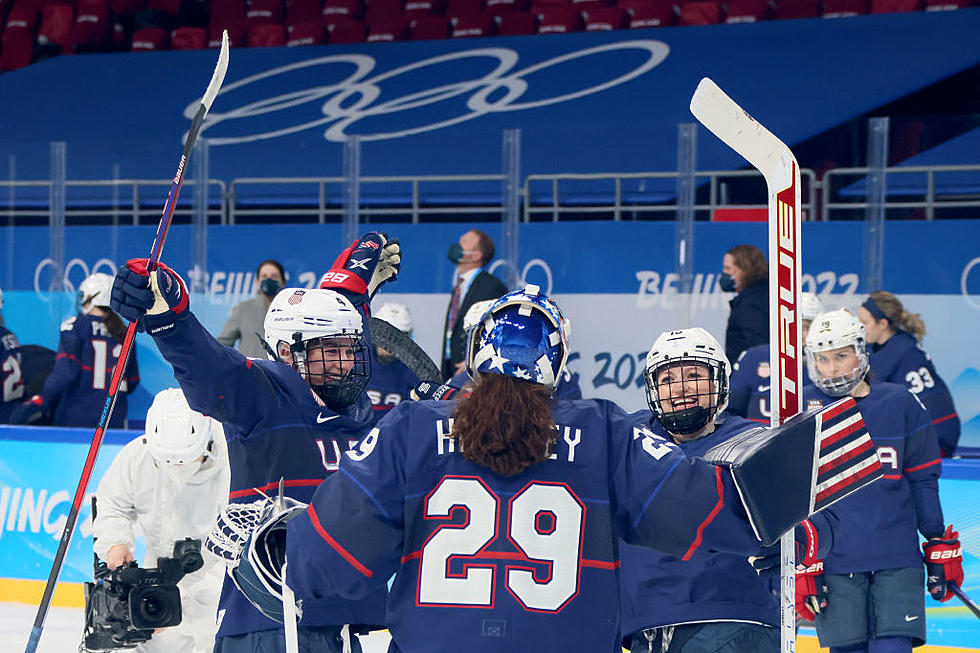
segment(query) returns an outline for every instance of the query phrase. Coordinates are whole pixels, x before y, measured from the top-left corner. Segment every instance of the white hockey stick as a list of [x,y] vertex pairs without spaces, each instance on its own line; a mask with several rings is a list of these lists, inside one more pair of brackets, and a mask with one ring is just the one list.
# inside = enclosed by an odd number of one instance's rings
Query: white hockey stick
[[[762,173],[768,188],[770,332],[770,363],[772,371],[770,391],[771,422],[775,427],[802,410],[802,346],[798,313],[801,273],[800,213],[801,195],[799,166],[790,149],[728,96],[711,79],[705,78],[699,83],[689,108],[700,122]],[[789,531],[781,537],[780,628],[781,651],[788,653],[795,651],[795,561],[793,532]]]

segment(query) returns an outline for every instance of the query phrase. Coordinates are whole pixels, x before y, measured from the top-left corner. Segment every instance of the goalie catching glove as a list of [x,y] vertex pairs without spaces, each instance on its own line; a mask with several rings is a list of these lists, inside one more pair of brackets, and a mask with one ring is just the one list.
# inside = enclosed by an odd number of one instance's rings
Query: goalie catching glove
[[319,288],[335,290],[345,290],[372,298],[382,284],[397,277],[401,263],[401,249],[398,240],[377,232],[369,232],[339,255],[330,270],[321,277]]
[[186,314],[189,304],[189,294],[183,280],[178,274],[163,263],[158,263],[156,268],[150,273],[147,269],[148,259],[130,259],[117,273],[112,286],[110,308],[131,322],[138,321],[141,328],[151,335],[156,335],[172,327],[178,318]]
[[962,586],[964,579],[964,575],[962,567],[962,550],[958,537],[958,532],[954,531],[952,525],[948,525],[943,535],[923,543],[927,576],[927,588],[931,596],[936,600],[942,602],[948,601],[953,595],[950,585]]
[[[232,503],[222,509],[212,530],[204,544],[207,550],[226,561],[228,574],[241,593],[264,615],[280,623],[284,622],[283,590],[287,523],[307,509],[305,504],[286,497],[280,497],[281,505],[273,499],[265,498],[248,504]],[[302,605],[297,601],[295,612],[298,618],[302,616]]]

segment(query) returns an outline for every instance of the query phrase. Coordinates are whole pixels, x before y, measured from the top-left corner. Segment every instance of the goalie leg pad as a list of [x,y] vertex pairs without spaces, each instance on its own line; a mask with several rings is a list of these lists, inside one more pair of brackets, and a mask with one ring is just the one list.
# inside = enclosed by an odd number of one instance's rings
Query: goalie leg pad
[[854,400],[848,397],[827,407],[803,413],[773,429],[752,429],[708,451],[703,459],[727,467],[732,475],[756,536],[767,546],[778,541],[781,535],[805,519],[882,476],[882,470],[876,451]]

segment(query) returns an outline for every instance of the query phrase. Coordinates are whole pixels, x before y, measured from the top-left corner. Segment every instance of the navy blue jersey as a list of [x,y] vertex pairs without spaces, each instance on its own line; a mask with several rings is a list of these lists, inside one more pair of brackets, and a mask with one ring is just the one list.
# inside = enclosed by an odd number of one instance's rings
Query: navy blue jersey
[[[744,351],[734,363],[730,380],[730,398],[727,410],[732,414],[749,419],[767,426],[771,424],[769,407],[771,379],[769,343],[752,347]],[[812,384],[804,364],[802,368],[802,376],[804,387]]]
[[4,327],[0,326],[0,424],[8,423],[12,411],[25,400],[25,388],[18,342],[17,337],[9,330]]
[[[94,315],[79,315],[62,322],[59,345],[53,370],[46,380],[41,394],[44,405],[54,406],[53,425],[60,426],[96,427],[105,406],[111,379],[122,345],[109,335],[101,317]],[[108,427],[122,428],[127,412],[127,395],[139,384],[139,373],[135,350],[132,350],[119,388],[114,409]]]
[[[219,344],[188,311],[172,327],[153,337],[162,355],[171,365],[191,408],[223,422],[231,469],[230,502],[250,502],[260,498],[259,490],[273,496],[282,477],[288,497],[307,503],[322,480],[337,468],[342,452],[354,445],[367,430],[372,420],[370,401],[364,396],[341,415],[318,404],[310,387],[294,369],[280,362],[248,359],[235,349]],[[384,588],[360,602],[310,599],[304,603],[302,626],[383,623],[385,596]],[[272,629],[282,629],[282,625],[263,616],[226,577],[219,605],[219,637]]]
[[950,456],[954,453],[960,437],[961,424],[948,388],[936,371],[928,355],[918,344],[914,336],[904,331],[899,331],[882,345],[872,345],[869,349],[869,363],[872,371],[879,380],[905,385],[918,396],[928,412],[936,429],[941,450]]
[[[582,399],[582,393],[578,381],[573,378],[567,367],[563,369],[562,374],[554,391],[554,395],[556,399],[573,400]],[[462,371],[451,378],[448,383],[458,388],[461,388],[472,381],[467,371]]]
[[[937,482],[941,472],[940,454],[935,430],[927,413],[917,398],[905,386],[872,380],[870,395],[855,400],[880,458],[884,477],[827,508],[839,518],[840,525],[835,535],[834,546],[823,562],[828,573],[861,572],[922,565],[916,529],[925,537],[940,537],[945,529]],[[838,400],[813,386],[803,389],[807,407],[826,406]]]
[[371,356],[371,376],[365,391],[371,402],[374,416],[375,423],[401,401],[408,399],[410,391],[418,385],[421,380],[406,365],[397,359],[385,364],[379,362],[372,349]]
[[[643,547],[622,543],[620,552],[622,562],[620,594],[623,636],[627,637],[646,628],[710,621],[737,621],[774,626],[779,626],[778,602],[766,580],[759,577],[744,555],[698,550],[687,560]],[[747,430],[757,428],[758,424],[736,416],[731,416],[719,422],[712,433],[693,441],[680,443],[681,450],[689,457],[701,457],[710,449]],[[662,438],[670,437],[648,409],[631,415],[637,425],[645,426]],[[680,504],[677,510],[686,510],[686,505]]]
[[655,546],[678,557],[705,547],[747,554],[758,547],[729,476],[718,467],[684,456],[676,446],[635,425],[623,410],[604,399],[554,402],[557,443],[551,458],[510,477],[501,477],[458,454],[450,434],[455,401],[404,402],[390,412],[341,462],[341,470],[320,485],[307,511],[287,524],[288,583],[300,598],[326,595],[359,596],[382,585],[397,571],[391,591],[386,622],[393,637],[393,651],[491,653],[528,650],[528,642],[545,643],[549,650],[620,652],[619,585],[619,539]]

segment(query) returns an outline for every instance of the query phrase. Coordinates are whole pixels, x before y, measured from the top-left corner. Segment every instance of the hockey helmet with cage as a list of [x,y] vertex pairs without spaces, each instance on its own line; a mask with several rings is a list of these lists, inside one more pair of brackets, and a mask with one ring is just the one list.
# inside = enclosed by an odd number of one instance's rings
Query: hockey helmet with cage
[[482,374],[500,374],[541,384],[553,390],[561,376],[567,360],[569,349],[564,330],[564,321],[557,305],[534,285],[528,285],[522,290],[509,292],[493,302],[476,325],[469,331],[466,357],[468,373],[477,381]]
[[407,307],[403,304],[391,302],[388,302],[381,305],[374,313],[373,317],[385,321],[404,333],[411,335],[413,331],[413,323],[411,315]]
[[195,461],[208,451],[213,438],[221,427],[217,421],[191,409],[181,389],[169,388],[158,393],[147,411],[145,429],[145,442],[151,456],[158,465],[174,465],[181,466]]
[[801,320],[806,320],[813,321],[820,313],[824,312],[823,304],[818,295],[811,292],[802,292],[800,296],[800,302],[799,311]]
[[[865,377],[870,367],[866,347],[865,327],[855,315],[844,308],[820,314],[814,319],[805,342],[805,350],[807,358],[807,371],[814,384],[821,390],[831,396],[843,396],[849,394]],[[822,353],[852,346],[858,361],[854,368],[842,374],[826,377],[821,374],[817,362]]]
[[327,289],[284,288],[271,302],[264,321],[264,339],[272,358],[288,364],[296,370],[325,405],[334,410],[341,410],[355,402],[364,390],[370,378],[370,359],[366,350],[362,315],[347,298],[335,291]]
[[93,307],[110,308],[111,293],[114,280],[113,276],[106,273],[97,272],[90,275],[83,280],[79,286],[77,297],[77,307],[80,312],[86,310],[83,308],[87,305]]
[[[729,386],[730,364],[719,342],[703,328],[695,327],[686,329],[664,332],[657,339],[647,355],[644,379],[648,405],[662,426],[673,435],[690,435],[702,433],[726,409],[729,399]],[[689,386],[685,369],[691,367],[702,368],[707,371],[707,392],[702,392],[701,382],[697,383],[694,393],[684,392],[682,399],[673,392],[667,400],[660,397],[661,386],[677,383],[686,390]],[[680,369],[680,379],[661,373],[669,369]],[[708,396],[708,408],[701,405],[702,396]]]

